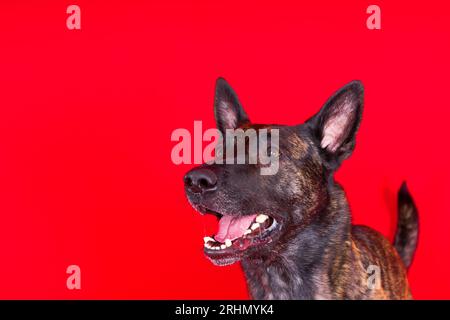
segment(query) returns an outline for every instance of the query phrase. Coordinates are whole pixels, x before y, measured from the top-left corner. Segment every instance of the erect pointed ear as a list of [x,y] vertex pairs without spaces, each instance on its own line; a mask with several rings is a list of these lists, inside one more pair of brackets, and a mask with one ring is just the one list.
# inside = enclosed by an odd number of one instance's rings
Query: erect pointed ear
[[248,117],[241,105],[236,94],[229,84],[222,78],[218,78],[216,82],[215,95],[214,107],[214,111],[217,127],[224,135],[227,129],[235,129],[241,126],[246,123],[250,122]]
[[364,91],[363,84],[359,81],[352,81],[337,92],[327,101],[320,111],[306,122],[312,127],[313,133],[331,166],[335,168],[345,159],[351,155],[355,145],[355,138],[361,119],[363,109]]

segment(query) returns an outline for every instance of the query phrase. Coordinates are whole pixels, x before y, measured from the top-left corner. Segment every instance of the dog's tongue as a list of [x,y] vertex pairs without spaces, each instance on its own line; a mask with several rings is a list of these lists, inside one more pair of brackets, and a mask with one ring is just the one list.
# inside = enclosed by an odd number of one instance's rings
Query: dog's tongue
[[243,236],[244,232],[249,228],[252,222],[256,218],[257,214],[241,217],[235,217],[227,215],[222,216],[219,222],[219,229],[217,233],[214,238],[217,241],[224,243],[226,239],[233,240]]

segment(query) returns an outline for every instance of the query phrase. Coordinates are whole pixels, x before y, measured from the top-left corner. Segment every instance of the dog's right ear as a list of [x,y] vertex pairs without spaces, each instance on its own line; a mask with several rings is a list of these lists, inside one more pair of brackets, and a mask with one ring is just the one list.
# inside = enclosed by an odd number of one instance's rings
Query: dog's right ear
[[329,99],[318,113],[306,122],[311,127],[313,134],[318,141],[322,153],[330,168],[335,169],[339,166],[344,159],[348,158],[354,149],[356,133],[359,127],[361,119],[363,107],[364,91],[363,84],[359,81],[352,81],[337,92]]
[[245,124],[250,122],[249,118],[243,109],[240,103],[236,94],[229,84],[222,78],[218,78],[216,82],[215,95],[214,107],[214,111],[217,127],[224,135],[226,133],[226,129],[235,129]]

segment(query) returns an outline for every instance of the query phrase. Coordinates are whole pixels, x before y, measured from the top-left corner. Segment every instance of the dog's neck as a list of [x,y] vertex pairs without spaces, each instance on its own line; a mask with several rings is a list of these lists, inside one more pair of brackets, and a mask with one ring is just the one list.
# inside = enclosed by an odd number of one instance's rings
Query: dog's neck
[[341,187],[336,184],[330,184],[327,205],[316,214],[310,224],[299,232],[285,244],[279,252],[272,251],[269,255],[255,259],[242,259],[242,266],[245,273],[250,294],[255,299],[331,299],[333,290],[330,285],[339,279],[329,279],[340,272],[329,272],[346,262],[350,253],[351,231],[351,222],[349,210],[345,195]]

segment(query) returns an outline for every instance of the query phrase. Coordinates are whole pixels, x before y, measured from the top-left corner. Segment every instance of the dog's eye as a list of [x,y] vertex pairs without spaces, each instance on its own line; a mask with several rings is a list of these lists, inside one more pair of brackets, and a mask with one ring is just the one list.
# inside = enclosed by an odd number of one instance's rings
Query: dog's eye
[[280,152],[278,147],[274,146],[269,146],[268,149],[268,155],[271,157],[276,158],[280,156]]
[[272,148],[270,152],[270,156],[275,158],[279,157],[280,154],[279,149],[275,148]]

